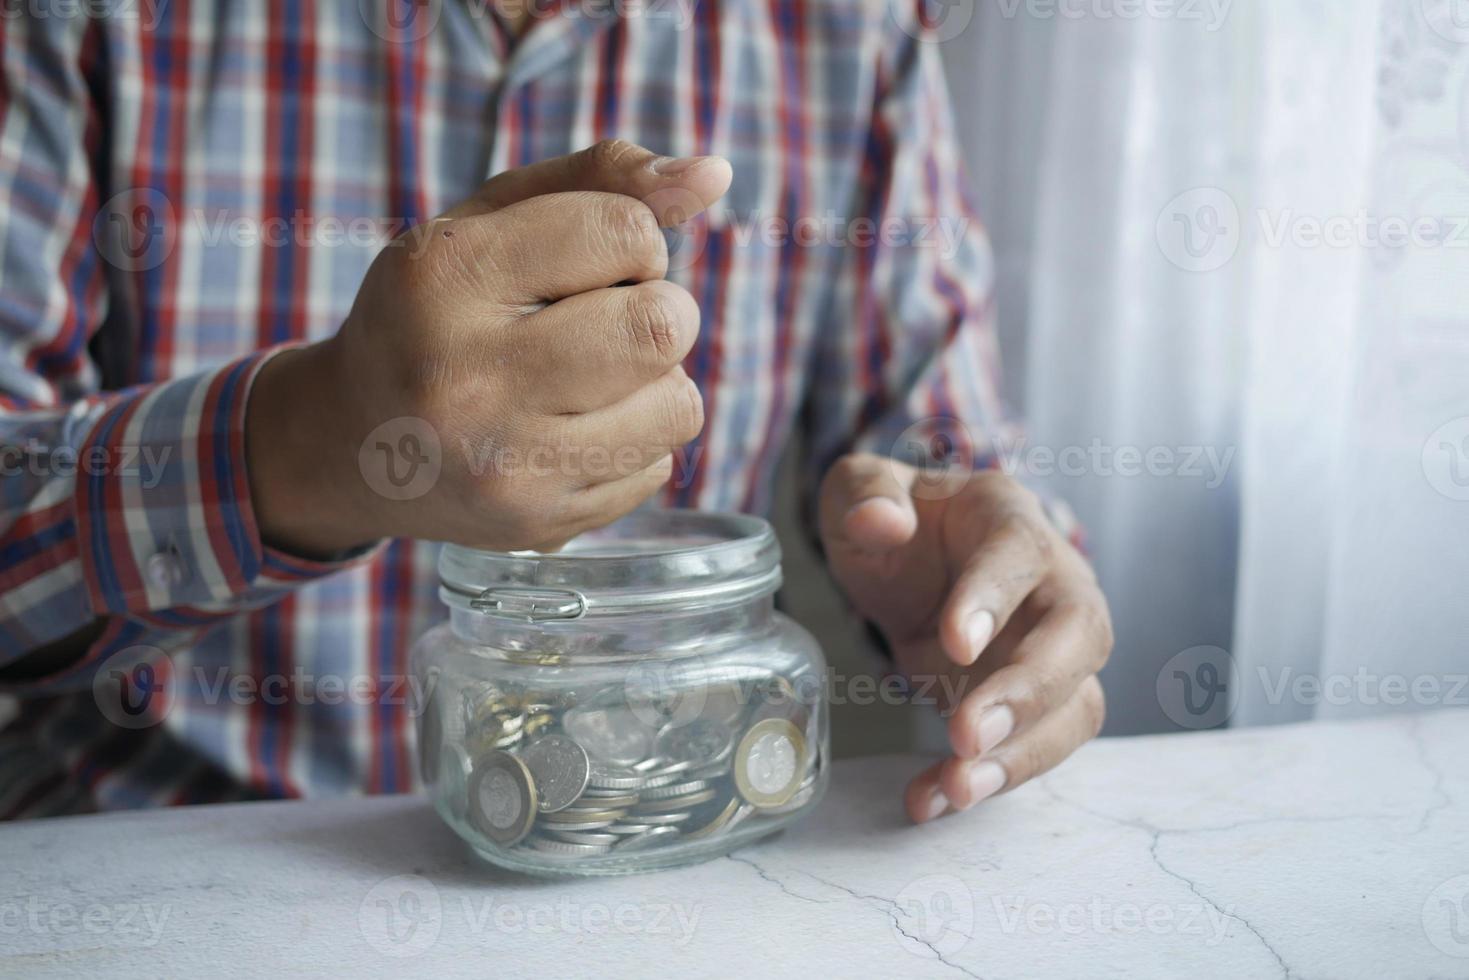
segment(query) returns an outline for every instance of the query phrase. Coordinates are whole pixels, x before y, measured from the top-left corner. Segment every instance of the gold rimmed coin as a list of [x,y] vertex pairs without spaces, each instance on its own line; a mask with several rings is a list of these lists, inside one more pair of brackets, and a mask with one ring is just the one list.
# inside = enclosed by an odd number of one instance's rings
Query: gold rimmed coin
[[507,752],[496,751],[475,762],[468,786],[468,815],[470,823],[485,836],[506,847],[515,844],[529,833],[537,813],[537,796],[533,774],[520,759]]
[[805,757],[806,741],[800,730],[788,720],[776,718],[767,718],[750,727],[738,745],[734,765],[735,781],[741,796],[750,803],[759,808],[779,807],[790,801],[800,787],[803,775],[801,763]]
[[684,838],[690,840],[699,839],[715,835],[725,828],[729,823],[740,806],[740,800],[736,797],[731,797],[725,807],[710,822],[695,830],[685,833]]

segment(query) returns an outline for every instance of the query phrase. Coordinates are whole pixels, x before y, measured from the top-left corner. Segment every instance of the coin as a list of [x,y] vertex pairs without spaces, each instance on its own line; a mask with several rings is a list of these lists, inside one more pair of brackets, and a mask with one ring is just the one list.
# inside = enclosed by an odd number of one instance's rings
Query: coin
[[740,741],[735,757],[735,781],[742,797],[757,807],[776,807],[787,803],[797,791],[804,774],[797,764],[805,756],[805,738],[794,724],[784,719],[768,718],[753,725]]
[[712,836],[722,830],[731,820],[741,805],[738,797],[731,797],[727,803],[713,819],[699,829],[685,833],[685,838],[692,840]]
[[574,803],[581,795],[587,784],[590,770],[587,752],[573,739],[565,735],[554,734],[544,736],[529,744],[522,752],[522,758],[534,776],[539,795],[539,810],[544,813],[560,811]]
[[645,800],[632,809],[636,819],[644,819],[644,815],[676,811],[687,810],[712,800],[716,794],[714,789],[704,789],[699,791],[666,799]]
[[648,755],[652,739],[649,729],[629,710],[616,708],[593,708],[568,711],[562,718],[562,727],[580,743],[593,758],[613,766],[626,767],[642,761]]
[[641,789],[647,780],[641,774],[631,773],[625,770],[610,770],[599,766],[594,763],[589,774],[589,786],[599,789],[607,789],[620,791]]
[[610,851],[611,847],[607,845],[585,844],[573,843],[537,836],[529,839],[528,844],[535,849],[546,852],[566,856],[590,856],[604,854]]
[[505,846],[515,844],[530,832],[537,810],[537,795],[533,774],[521,760],[507,752],[496,751],[474,764],[468,787],[469,820],[474,827],[487,837]]
[[746,702],[739,684],[726,684],[710,688],[706,697],[700,719],[715,724],[730,726],[735,725],[743,715]]
[[680,726],[667,726],[660,733],[654,744],[654,751],[657,755],[673,760],[701,766],[718,763],[729,757],[734,747],[734,735],[730,727],[720,722],[705,718],[700,718]]
[[585,825],[602,821],[611,822],[621,817],[626,812],[625,808],[602,809],[567,808],[557,812],[542,814],[542,821],[548,824]]
[[560,829],[552,829],[548,832],[556,839],[567,843],[603,846],[609,846],[617,843],[621,839],[618,835],[604,832],[564,830]]
[[730,832],[756,812],[756,808],[750,804],[744,802],[726,825],[724,829],[726,833]]
[[669,826],[654,827],[646,833],[626,838],[615,847],[618,852],[640,850],[657,845],[661,842],[668,842],[681,835],[677,828]]
[[668,799],[698,792],[708,787],[708,782],[704,780],[693,780],[662,787],[645,789],[641,794],[641,800],[646,801]]
[[772,815],[782,815],[794,812],[810,804],[815,795],[815,786],[813,781],[803,784],[787,803],[776,807],[765,808],[763,812]]
[[639,834],[651,829],[655,824],[643,822],[639,823],[615,823],[610,825],[605,828],[605,832],[614,835],[628,835]]
[[693,813],[687,811],[671,813],[638,813],[632,818],[640,823],[658,825],[668,825],[680,823],[691,818]]
[[587,790],[578,802],[597,807],[610,808],[630,807],[638,802],[640,798],[637,793],[626,793],[619,791],[601,791]]

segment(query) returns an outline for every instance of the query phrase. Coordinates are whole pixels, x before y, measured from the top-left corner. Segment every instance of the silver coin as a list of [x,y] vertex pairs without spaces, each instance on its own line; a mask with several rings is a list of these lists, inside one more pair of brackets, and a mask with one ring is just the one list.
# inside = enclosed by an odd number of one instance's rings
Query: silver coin
[[637,803],[640,798],[637,792],[605,791],[600,792],[589,790],[582,795],[576,802],[586,808],[614,808],[629,807]]
[[689,811],[669,813],[653,813],[637,814],[631,817],[639,823],[661,826],[678,824],[690,819],[693,814]]
[[506,752],[494,752],[481,761],[475,762],[468,786],[468,817],[471,824],[484,835],[505,846],[515,844],[529,833],[537,811],[537,797],[533,775],[521,760]]
[[641,796],[643,801],[668,799],[698,792],[708,788],[708,782],[703,780],[693,780],[656,788],[649,788],[642,791]]
[[573,843],[541,837],[530,837],[527,842],[534,849],[545,852],[565,856],[592,856],[608,853],[612,848],[607,845],[601,845]]
[[642,822],[638,823],[614,823],[605,828],[606,833],[622,836],[640,834],[652,829],[656,824]]
[[617,843],[621,838],[615,834],[602,832],[580,831],[555,829],[547,831],[556,839],[568,843],[601,846],[609,846]]
[[648,768],[640,770],[650,782],[656,780],[663,780],[682,775],[692,769],[695,763],[690,760],[672,760],[663,757],[655,756],[647,760]]
[[542,737],[526,746],[520,755],[534,776],[539,796],[539,810],[544,813],[560,811],[574,803],[586,788],[590,770],[587,753],[575,740],[565,735],[554,734]]
[[688,765],[681,764],[676,770],[662,770],[656,775],[650,775],[645,778],[639,791],[663,788],[678,782],[687,780]]
[[647,814],[666,813],[692,809],[710,801],[716,794],[715,789],[704,789],[699,791],[666,799],[645,800],[632,809],[636,819],[645,819]]
[[659,845],[661,843],[668,843],[680,836],[680,832],[677,828],[669,826],[660,826],[640,835],[628,837],[615,847],[618,852],[640,850]]
[[729,758],[734,751],[735,739],[733,729],[721,722],[706,718],[698,718],[685,725],[664,727],[653,745],[655,753],[668,759],[690,763],[689,767],[715,764]]
[[541,819],[544,825],[573,826],[584,827],[593,823],[609,823],[619,819],[627,813],[626,808],[604,809],[590,809],[570,807],[554,813],[542,814]]
[[641,774],[631,773],[626,770],[611,770],[597,766],[594,762],[589,775],[589,786],[596,789],[602,789],[622,791],[639,789],[644,786],[646,780]]
[[652,735],[648,728],[634,713],[624,708],[601,708],[575,709],[566,713],[562,719],[563,728],[582,745],[592,758],[614,766],[627,767],[646,759],[651,747]]

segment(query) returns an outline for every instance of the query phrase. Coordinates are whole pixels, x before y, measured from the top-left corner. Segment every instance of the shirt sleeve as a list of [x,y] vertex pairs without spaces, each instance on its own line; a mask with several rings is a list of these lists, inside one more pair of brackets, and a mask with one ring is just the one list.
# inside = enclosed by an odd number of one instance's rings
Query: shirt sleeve
[[[911,462],[933,478],[953,468],[991,468],[1003,465],[1005,448],[1019,445],[1021,431],[1002,398],[994,304],[994,262],[987,236],[971,204],[936,39],[919,11],[923,0],[893,0],[885,18],[871,120],[851,215],[851,230],[831,312],[822,329],[812,381],[808,434],[811,450],[806,478],[808,510],[821,476],[841,454],[862,450]],[[1053,521],[1078,544],[1081,533],[1069,509],[1061,501],[1045,501]]]
[[89,683],[94,667],[112,653],[139,644],[175,650],[219,620],[271,601],[346,564],[302,561],[263,545],[252,509],[245,463],[245,411],[253,378],[273,352],[263,351],[196,375],[118,392],[102,392],[101,371],[89,352],[93,338],[113,321],[134,269],[104,256],[99,225],[107,209],[97,170],[104,121],[95,100],[102,43],[96,19],[0,17],[0,283],[0,656],[0,670],[101,620],[101,636],[59,673],[7,686],[20,693],[50,692]]

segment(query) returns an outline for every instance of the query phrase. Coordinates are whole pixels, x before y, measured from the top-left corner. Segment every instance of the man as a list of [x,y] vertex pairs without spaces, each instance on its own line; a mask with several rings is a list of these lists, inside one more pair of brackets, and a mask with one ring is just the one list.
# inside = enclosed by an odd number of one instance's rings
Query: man
[[[1004,423],[995,387],[990,258],[968,211],[935,48],[917,10],[842,0],[716,1],[605,9],[592,0],[543,9],[487,9],[470,1],[246,4],[178,0],[163,6],[5,19],[0,158],[4,477],[0,677],[22,706],[0,740],[0,813],[14,817],[129,806],[412,788],[410,716],[401,692],[409,644],[438,616],[433,540],[501,549],[549,548],[657,497],[662,505],[759,511],[769,504],[773,467],[791,436],[803,432],[826,560],[857,612],[878,627],[905,672],[943,677],[961,696],[949,721],[953,755],[914,777],[905,804],[919,822],[970,806],[1050,768],[1098,731],[1103,710],[1096,674],[1112,645],[1105,604],[1085,563],[1028,491],[984,465]],[[163,724],[132,727],[101,711],[90,685],[108,662],[132,662],[141,649],[173,681]],[[936,480],[898,459],[915,436],[950,465]],[[367,699],[322,698],[311,677],[367,681]],[[551,459],[553,466],[497,465],[504,460]],[[657,226],[681,226],[672,250]],[[352,235],[366,221],[389,235]]]

